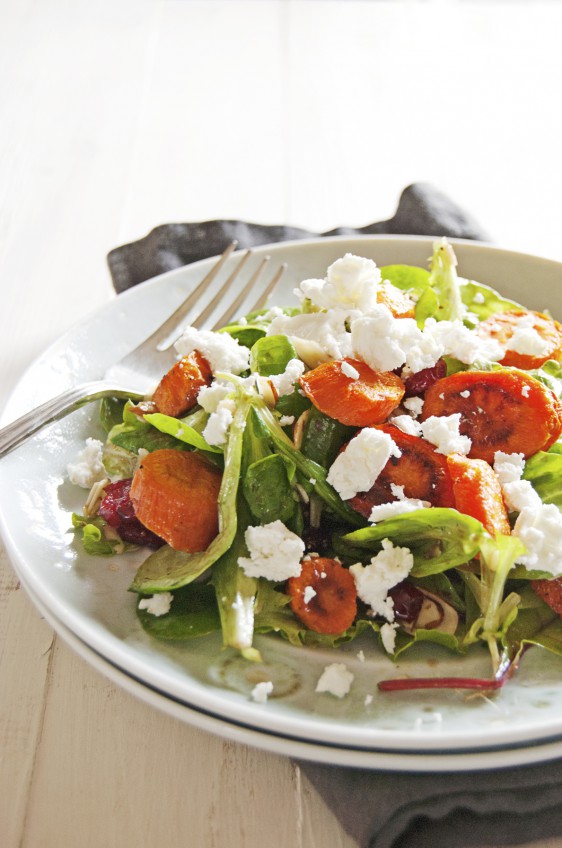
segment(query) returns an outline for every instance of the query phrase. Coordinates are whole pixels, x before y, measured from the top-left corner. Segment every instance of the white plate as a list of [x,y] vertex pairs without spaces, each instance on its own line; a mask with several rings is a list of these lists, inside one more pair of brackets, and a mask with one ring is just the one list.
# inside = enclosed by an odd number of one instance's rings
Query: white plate
[[562,756],[562,740],[556,739],[546,743],[521,747],[449,753],[424,752],[419,754],[346,748],[317,743],[312,743],[232,723],[226,718],[217,718],[163,694],[140,682],[99,655],[79,639],[43,605],[29,586],[25,586],[28,595],[39,611],[68,645],[95,669],[132,695],[152,707],[172,717],[208,732],[236,742],[274,753],[299,759],[350,767],[375,769],[380,771],[437,772],[453,772],[507,768],[548,761]]
[[[271,636],[257,640],[278,693],[284,696],[270,699],[265,709],[248,696],[259,670],[222,651],[219,636],[201,639],[182,647],[156,642],[144,633],[135,615],[135,597],[126,591],[141,556],[137,553],[109,561],[83,555],[69,530],[71,511],[82,509],[83,495],[65,481],[65,466],[80,450],[87,435],[101,435],[91,407],[54,426],[2,460],[0,500],[3,533],[17,572],[50,612],[91,649],[138,680],[195,709],[259,731],[285,735],[311,743],[377,751],[409,752],[486,750],[504,746],[524,746],[562,736],[562,660],[537,650],[529,652],[518,674],[493,700],[451,692],[377,694],[376,681],[403,673],[460,674],[459,659],[427,645],[405,655],[397,670],[371,639],[334,652],[295,648]],[[132,347],[168,314],[202,275],[210,262],[205,261],[161,276],[120,296],[64,337],[35,362],[21,380],[3,416],[4,423],[68,385],[100,376],[110,363]],[[455,242],[461,273],[492,285],[529,306],[562,315],[561,264],[470,242]],[[292,302],[291,290],[298,279],[323,275],[328,264],[347,251],[373,257],[380,265],[401,262],[424,265],[431,251],[431,239],[411,237],[366,237],[353,239],[339,238],[271,246],[256,250],[257,259],[267,252],[277,261],[288,261],[291,271],[277,302]],[[342,658],[356,675],[350,695],[342,700],[313,691],[324,665]],[[462,675],[488,675],[488,662],[484,652],[462,661]],[[368,659],[363,663],[355,656],[361,646]],[[365,695],[373,694],[372,704],[365,706]]]

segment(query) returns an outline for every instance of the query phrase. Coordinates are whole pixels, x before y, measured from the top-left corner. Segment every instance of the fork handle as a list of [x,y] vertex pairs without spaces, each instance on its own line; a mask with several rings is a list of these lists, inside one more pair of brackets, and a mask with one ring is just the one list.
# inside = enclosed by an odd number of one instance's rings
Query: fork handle
[[104,397],[115,397],[123,399],[141,399],[142,395],[123,389],[118,389],[103,381],[97,381],[80,385],[69,389],[30,411],[6,426],[0,429],[0,458],[16,448],[44,427],[53,422],[62,418],[85,405]]

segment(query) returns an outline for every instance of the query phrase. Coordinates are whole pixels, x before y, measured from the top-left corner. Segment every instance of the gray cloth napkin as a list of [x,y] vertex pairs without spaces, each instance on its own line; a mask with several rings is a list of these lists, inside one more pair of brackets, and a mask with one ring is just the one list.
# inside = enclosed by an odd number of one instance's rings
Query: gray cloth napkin
[[[347,831],[362,848],[484,848],[521,843],[562,834],[562,760],[547,764],[499,770],[445,774],[373,771],[299,762],[300,767]],[[488,236],[474,220],[434,187],[424,184],[413,184],[402,192],[395,215],[390,219],[357,229],[343,227],[321,234],[286,226],[271,226],[228,220],[161,225],[138,241],[113,249],[107,257],[116,292],[120,292],[164,272],[219,253],[235,238],[242,249],[280,241],[332,235],[382,234],[416,234],[488,240]]]

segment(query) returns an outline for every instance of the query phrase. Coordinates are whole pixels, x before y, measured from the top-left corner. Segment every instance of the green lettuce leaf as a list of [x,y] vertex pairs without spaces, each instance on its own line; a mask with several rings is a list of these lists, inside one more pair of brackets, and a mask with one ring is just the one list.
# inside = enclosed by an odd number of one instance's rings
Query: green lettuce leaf
[[[208,444],[199,431],[205,428],[209,415],[201,410],[182,419],[178,419],[161,413],[152,413],[144,415],[144,419],[157,430],[199,450],[214,453],[223,453],[222,449]],[[195,428],[194,424],[198,425],[198,429]]]
[[174,592],[170,611],[162,616],[155,616],[143,609],[139,609],[137,601],[136,612],[144,630],[155,638],[167,641],[185,640],[204,635],[220,630],[220,619],[214,589],[209,584],[193,583]]
[[491,315],[512,309],[521,309],[520,304],[500,296],[499,293],[490,287],[471,280],[460,279],[460,292],[463,303],[469,311],[477,316],[480,321],[486,320]]
[[107,524],[101,517],[97,516],[85,517],[73,512],[72,517],[72,523],[73,529],[80,539],[87,554],[98,556],[112,556],[116,554],[120,554],[128,550],[132,550],[137,549],[137,546],[126,543],[119,539],[109,539],[104,536],[103,529]]

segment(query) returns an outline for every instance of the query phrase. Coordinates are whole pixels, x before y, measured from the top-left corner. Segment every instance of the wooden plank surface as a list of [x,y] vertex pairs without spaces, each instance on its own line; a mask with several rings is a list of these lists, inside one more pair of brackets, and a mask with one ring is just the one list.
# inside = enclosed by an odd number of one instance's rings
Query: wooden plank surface
[[[467,3],[271,2],[200,2],[23,0],[0,4],[0,278],[3,306],[0,315],[1,401],[28,363],[51,341],[113,295],[105,264],[107,250],[166,221],[231,217],[325,229],[344,223],[357,226],[391,215],[402,187],[412,180],[431,180],[474,212],[499,240],[561,259],[559,198],[562,194],[562,172],[559,167],[560,109],[550,107],[561,88],[562,66],[558,44],[562,12],[555,4],[512,5]],[[219,739],[152,710],[93,670],[58,639],[31,605],[2,552],[0,564],[0,842],[4,848],[108,848],[165,844],[171,848],[351,848],[354,844],[289,760]],[[540,842],[540,848],[562,848],[562,839]]]

